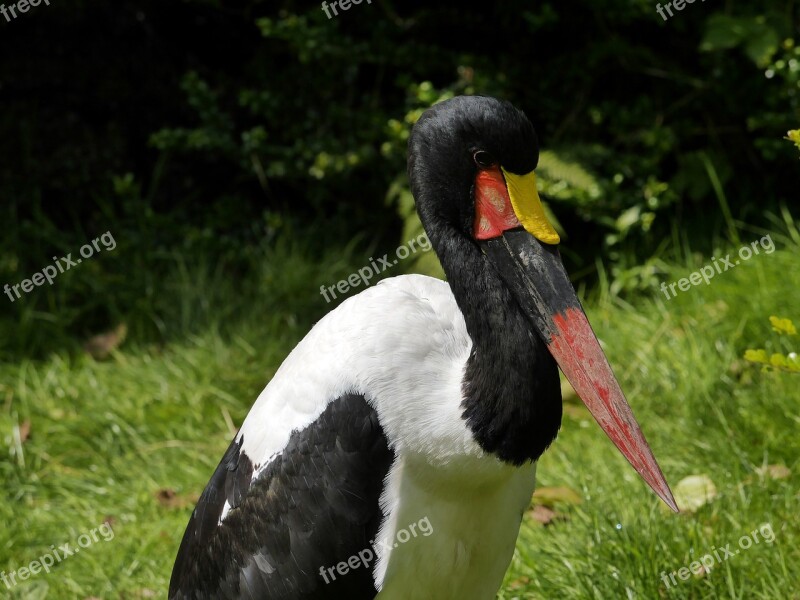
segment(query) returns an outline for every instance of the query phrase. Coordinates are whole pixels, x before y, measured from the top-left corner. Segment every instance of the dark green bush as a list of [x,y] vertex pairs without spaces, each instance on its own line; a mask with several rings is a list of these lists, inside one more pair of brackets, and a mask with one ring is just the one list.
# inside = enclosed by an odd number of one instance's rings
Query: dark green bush
[[800,121],[800,59],[798,6],[787,0],[763,0],[736,7],[696,3],[664,22],[650,0],[503,1],[467,7],[459,2],[430,3],[375,0],[328,19],[318,3],[206,0],[117,2],[66,0],[3,25],[1,79],[5,99],[0,116],[0,214],[9,225],[0,242],[0,276],[14,283],[102,232],[110,229],[121,244],[117,254],[60,283],[59,291],[38,294],[23,305],[2,305],[17,322],[28,312],[60,320],[67,331],[92,332],[140,309],[157,323],[161,309],[147,299],[154,281],[167,276],[159,257],[178,255],[221,260],[233,277],[253,272],[247,249],[274,242],[288,226],[298,236],[315,224],[308,246],[322,254],[360,234],[364,242],[394,248],[411,208],[404,176],[405,144],[409,128],[425,107],[452,94],[489,94],[507,98],[526,110],[539,132],[543,150],[539,171],[543,195],[566,234],[565,255],[576,277],[591,281],[601,261],[613,279],[613,291],[648,290],[659,275],[661,255],[688,239],[697,250],[709,249],[721,236],[736,241],[740,222],[765,225],[764,214],[796,199],[797,158],[782,136]]

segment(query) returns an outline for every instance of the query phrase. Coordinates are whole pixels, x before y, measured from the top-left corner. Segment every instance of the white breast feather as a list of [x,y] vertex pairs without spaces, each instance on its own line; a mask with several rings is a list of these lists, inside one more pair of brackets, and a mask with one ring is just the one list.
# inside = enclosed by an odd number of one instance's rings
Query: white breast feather
[[388,279],[348,300],[323,318],[295,348],[257,399],[236,439],[244,437],[243,450],[261,470],[286,446],[292,432],[304,429],[324,411],[329,402],[347,393],[363,394],[376,410],[382,427],[396,452],[412,451],[429,454],[433,460],[445,460],[453,454],[481,455],[481,451],[461,418],[461,378],[471,345],[462,316],[446,283],[429,277],[412,275]]
[[[380,500],[384,517],[377,539],[394,540],[398,531],[427,516],[436,530],[429,537],[415,539],[394,549],[377,548],[373,574],[381,600],[414,597],[413,589],[425,594],[435,590],[437,598],[479,599],[493,596],[511,558],[523,510],[527,506],[534,487],[535,464],[514,469],[482,451],[462,417],[461,381],[472,345],[462,315],[447,284],[433,278],[413,275],[390,278],[346,301],[322,319],[294,349],[255,402],[237,437],[244,437],[242,449],[257,467],[254,478],[285,448],[292,433],[311,425],[332,401],[347,393],[362,394],[370,402],[397,457],[391,468]],[[423,552],[413,544],[429,544]]]

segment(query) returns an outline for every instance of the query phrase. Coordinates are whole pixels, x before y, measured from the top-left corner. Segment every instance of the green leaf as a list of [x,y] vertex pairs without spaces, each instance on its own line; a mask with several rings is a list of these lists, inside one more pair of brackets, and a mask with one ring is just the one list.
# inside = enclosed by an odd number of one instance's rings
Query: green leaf
[[760,67],[766,67],[770,62],[773,56],[778,49],[780,39],[777,32],[765,24],[761,23],[752,23],[750,30],[744,49],[749,58]]
[[541,152],[537,171],[537,175],[544,185],[547,194],[551,196],[558,196],[554,189],[549,189],[556,184],[561,184],[566,192],[569,188],[580,191],[594,199],[601,195],[601,190],[596,177],[576,161],[568,160],[551,150]]
[[779,333],[789,335],[797,335],[797,330],[795,326],[791,320],[787,318],[781,318],[774,316],[770,316],[770,322],[773,328],[773,330]]
[[683,479],[674,487],[674,497],[681,511],[690,513],[695,512],[704,505],[714,500],[717,495],[717,490],[712,480],[706,474],[689,476]]
[[747,349],[744,355],[744,359],[750,362],[761,364],[768,364],[769,360],[765,350],[761,349],[757,350]]
[[715,14],[708,20],[705,34],[700,46],[701,51],[713,51],[733,48],[737,46],[744,40],[747,33],[747,27],[743,19],[736,18],[722,14]]
[[790,130],[787,134],[786,139],[790,140],[796,145],[799,150],[800,148],[800,128],[795,130]]
[[778,353],[774,353],[770,358],[769,365],[779,368],[784,368],[788,366],[786,357],[783,355]]
[[633,206],[622,213],[616,220],[616,227],[618,231],[625,232],[640,221],[641,210],[641,206]]
[[734,17],[722,14],[715,14],[708,21],[705,34],[700,46],[701,50],[705,52],[731,49],[744,45],[743,49],[747,56],[759,67],[766,67],[779,48],[780,38],[777,32],[767,24],[763,17]]

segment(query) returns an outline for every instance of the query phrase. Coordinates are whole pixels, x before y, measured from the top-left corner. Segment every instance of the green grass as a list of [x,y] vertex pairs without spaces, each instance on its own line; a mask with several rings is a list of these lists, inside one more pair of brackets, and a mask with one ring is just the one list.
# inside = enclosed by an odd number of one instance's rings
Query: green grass
[[[779,251],[755,258],[667,302],[658,290],[630,305],[601,292],[587,303],[588,313],[667,477],[673,486],[686,476],[704,474],[714,482],[719,495],[695,513],[674,515],[664,509],[578,403],[570,402],[558,440],[541,460],[538,473],[540,487],[566,486],[577,492],[582,502],[555,502],[560,518],[544,527],[526,514],[514,560],[499,598],[800,598],[799,464],[800,440],[799,376],[762,373],[740,361],[745,349],[776,343],[767,318],[774,314],[800,320],[796,299],[798,240],[773,234]],[[103,363],[76,352],[61,351],[40,362],[25,359],[0,365],[0,442],[3,448],[0,514],[0,570],[12,571],[109,520],[113,524],[114,539],[101,540],[12,590],[12,598],[164,598],[173,560],[193,504],[246,412],[284,357],[318,317],[331,308],[319,296],[319,285],[333,283],[366,260],[350,255],[319,260],[305,257],[296,247],[280,246],[263,254],[261,271],[254,282],[232,281],[212,264],[188,266],[181,261],[159,290],[162,302],[176,307],[176,328],[187,333],[166,343],[149,344],[134,337]],[[665,589],[660,573],[676,571],[716,547],[737,547],[739,538],[766,522],[772,525],[776,542],[756,544],[705,575]],[[762,478],[755,469],[768,464],[784,464],[792,473],[785,479]],[[684,276],[696,267],[683,265],[663,276],[669,282]],[[18,428],[29,421],[30,435],[22,441]],[[686,259],[699,266],[709,258]],[[757,236],[742,232],[745,242]]]
[[[739,599],[800,598],[800,494],[800,436],[800,376],[789,374],[765,374],[741,361],[745,349],[776,340],[767,318],[774,314],[798,320],[796,230],[793,237],[772,235],[780,251],[755,257],[668,301],[660,292],[634,306],[602,297],[590,310],[590,318],[667,478],[673,487],[686,476],[707,475],[719,494],[695,513],[672,514],[660,503],[601,432],[584,408],[576,407],[567,411],[559,438],[538,464],[538,486],[573,488],[582,498],[581,504],[558,502],[553,508],[566,519],[543,526],[527,515],[501,598],[734,598]],[[661,578],[726,545],[738,553],[704,575],[666,586]],[[770,545],[763,541],[743,551],[738,540],[764,524],[771,524],[776,540]],[[756,471],[760,466],[782,464],[792,471],[787,479],[762,478]],[[708,257],[690,265],[672,269],[664,278],[669,284],[708,262]],[[744,243],[764,235],[742,233]],[[716,256],[737,251],[732,246]]]

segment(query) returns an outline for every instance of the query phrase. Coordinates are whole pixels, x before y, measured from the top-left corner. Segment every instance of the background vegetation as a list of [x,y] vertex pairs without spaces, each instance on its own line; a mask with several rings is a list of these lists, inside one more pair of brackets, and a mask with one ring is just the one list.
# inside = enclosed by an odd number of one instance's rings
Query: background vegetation
[[[798,150],[785,135],[800,126],[800,10],[793,0],[693,3],[664,23],[651,0],[504,1],[475,5],[372,0],[329,20],[316,2],[244,0],[123,1],[63,0],[0,23],[0,219],[0,285],[15,284],[109,230],[118,244],[13,303],[0,294],[0,515],[8,525],[0,534],[0,571],[15,569],[108,519],[117,535],[12,591],[20,598],[161,598],[191,506],[251,403],[289,350],[330,306],[318,291],[408,239],[418,228],[404,172],[408,128],[426,107],[453,94],[487,94],[507,98],[525,110],[536,126],[543,152],[538,171],[542,195],[566,236],[561,250],[670,482],[703,475],[716,485],[696,509],[676,518],[663,512],[576,404],[569,403],[562,434],[538,470],[546,496],[533,502],[501,598],[798,598],[798,375],[785,368],[766,372],[742,359],[748,349],[791,358],[798,338],[773,331],[768,317],[797,320]],[[769,521],[777,542],[751,549],[716,571],[667,590],[659,577]],[[668,302],[657,288],[768,233],[779,248]],[[434,256],[399,268],[436,273]]]

